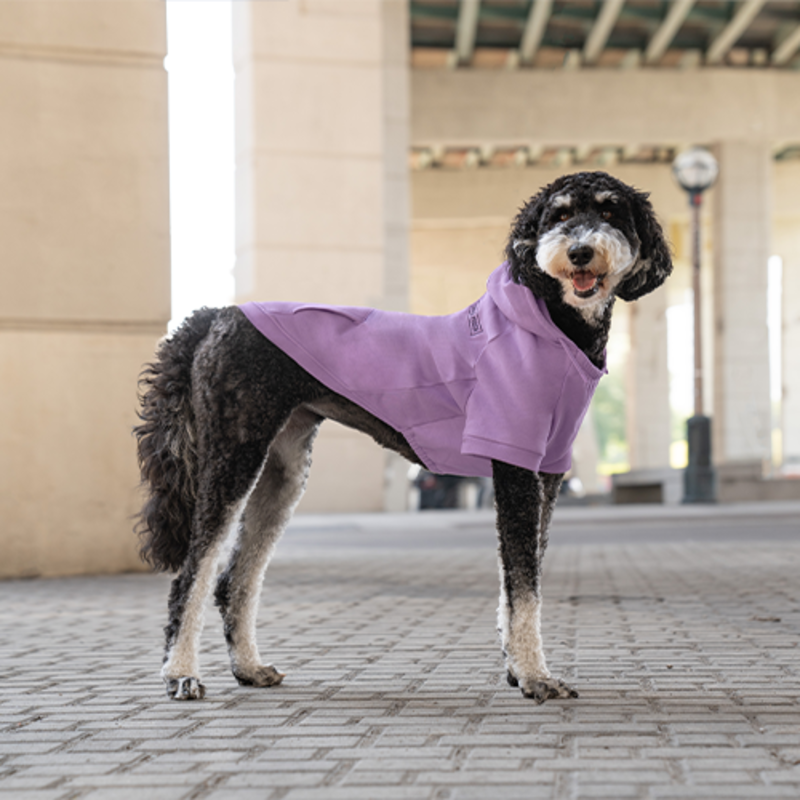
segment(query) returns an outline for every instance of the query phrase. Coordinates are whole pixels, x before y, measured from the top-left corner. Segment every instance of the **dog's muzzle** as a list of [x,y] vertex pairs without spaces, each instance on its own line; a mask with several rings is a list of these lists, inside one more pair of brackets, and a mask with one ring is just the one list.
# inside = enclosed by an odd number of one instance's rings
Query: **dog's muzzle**
[[591,270],[585,268],[594,259],[595,251],[591,246],[584,244],[575,244],[568,249],[567,254],[569,260],[576,268],[570,276],[575,293],[578,297],[585,298],[593,296],[599,289],[602,282],[601,278]]

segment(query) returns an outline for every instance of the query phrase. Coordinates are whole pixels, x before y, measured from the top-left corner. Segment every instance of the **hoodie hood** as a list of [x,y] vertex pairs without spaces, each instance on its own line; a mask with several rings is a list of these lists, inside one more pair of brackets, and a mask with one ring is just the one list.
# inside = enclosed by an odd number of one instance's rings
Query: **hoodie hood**
[[536,296],[525,286],[514,282],[511,277],[508,262],[504,262],[491,273],[487,282],[487,292],[506,318],[518,326],[536,335],[551,341],[559,341],[564,338],[564,334],[552,321],[544,301]]
[[503,315],[514,324],[531,333],[548,341],[557,342],[564,347],[587,377],[597,380],[608,370],[595,367],[586,355],[552,320],[544,300],[535,296],[528,287],[514,282],[511,276],[508,262],[504,262],[491,273],[487,282],[487,292]]

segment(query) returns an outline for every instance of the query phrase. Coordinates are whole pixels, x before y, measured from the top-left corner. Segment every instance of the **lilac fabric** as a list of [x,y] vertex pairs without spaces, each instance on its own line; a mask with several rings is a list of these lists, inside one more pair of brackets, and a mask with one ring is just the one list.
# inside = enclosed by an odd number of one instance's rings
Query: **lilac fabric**
[[256,328],[326,386],[363,407],[405,436],[414,451],[432,472],[468,476],[492,476],[492,458],[532,470],[559,473],[571,466],[571,448],[600,377],[604,374],[551,320],[544,301],[511,280],[505,262],[489,276],[486,294],[470,307],[452,315],[429,317],[370,309],[277,302],[243,304],[240,308]]

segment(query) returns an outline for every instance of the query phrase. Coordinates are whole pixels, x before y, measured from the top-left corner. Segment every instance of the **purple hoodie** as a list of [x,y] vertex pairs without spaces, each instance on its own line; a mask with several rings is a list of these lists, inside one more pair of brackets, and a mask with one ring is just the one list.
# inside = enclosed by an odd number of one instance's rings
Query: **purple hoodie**
[[605,374],[551,320],[545,304],[525,287],[512,282],[505,262],[489,276],[486,294],[470,307],[452,315],[431,317],[369,309],[279,302],[245,304],[239,307],[257,329],[327,387],[353,401],[401,433],[431,472],[469,476],[492,476],[492,458],[535,471],[559,473],[570,469],[572,445],[601,375]]

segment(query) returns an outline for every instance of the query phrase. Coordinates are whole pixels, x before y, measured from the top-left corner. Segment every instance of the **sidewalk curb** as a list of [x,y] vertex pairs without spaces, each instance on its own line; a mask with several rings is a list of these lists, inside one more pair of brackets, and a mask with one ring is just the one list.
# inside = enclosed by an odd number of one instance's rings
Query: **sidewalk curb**
[[[667,521],[706,522],[731,520],[796,519],[800,530],[800,501],[784,502],[666,506],[662,505],[630,505],[556,508],[553,520],[554,526],[608,524],[616,522],[654,522]],[[495,513],[492,509],[475,510],[447,510],[393,513],[385,512],[306,514],[295,515],[287,530],[310,531],[333,530],[396,530],[412,528],[416,530],[494,527]]]

